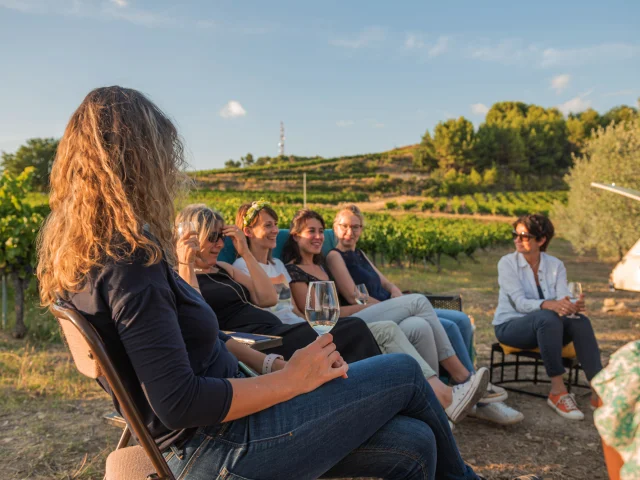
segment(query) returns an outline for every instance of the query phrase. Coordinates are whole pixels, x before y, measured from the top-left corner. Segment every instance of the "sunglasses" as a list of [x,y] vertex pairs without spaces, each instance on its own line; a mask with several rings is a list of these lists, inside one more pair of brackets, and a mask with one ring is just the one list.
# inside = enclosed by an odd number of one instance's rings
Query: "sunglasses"
[[529,233],[525,232],[518,233],[517,231],[513,230],[512,233],[512,237],[514,240],[518,238],[520,238],[521,241],[528,240],[536,238],[535,236]]
[[213,232],[207,237],[208,242],[216,244],[215,243],[220,239],[224,239],[225,237],[222,231],[215,231],[217,232]]
[[358,232],[362,230],[362,225],[356,225],[342,224],[338,224],[338,225],[341,230],[346,232],[349,229],[353,230],[351,231],[354,232]]

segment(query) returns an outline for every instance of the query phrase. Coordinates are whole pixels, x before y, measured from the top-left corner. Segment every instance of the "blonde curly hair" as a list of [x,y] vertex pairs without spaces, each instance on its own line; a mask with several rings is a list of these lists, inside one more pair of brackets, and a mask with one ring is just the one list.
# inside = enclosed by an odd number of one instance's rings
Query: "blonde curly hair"
[[89,275],[109,262],[127,259],[137,250],[143,251],[150,266],[165,258],[170,264],[174,264],[175,250],[172,240],[172,222],[174,215],[174,200],[187,184],[183,169],[185,165],[182,142],[174,125],[160,109],[140,92],[116,86],[92,90],[71,117],[60,142],[50,176],[50,213],[39,235],[37,276],[39,280],[41,303],[48,307],[59,297],[64,298],[83,289]]

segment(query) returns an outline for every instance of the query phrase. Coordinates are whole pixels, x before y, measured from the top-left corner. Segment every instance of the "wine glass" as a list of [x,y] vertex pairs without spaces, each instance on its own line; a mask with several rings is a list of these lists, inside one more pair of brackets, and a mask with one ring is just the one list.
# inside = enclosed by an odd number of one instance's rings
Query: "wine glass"
[[365,284],[359,284],[355,286],[355,300],[358,305],[365,305],[368,303],[368,299],[369,295]]
[[197,235],[197,232],[194,223],[190,221],[186,222],[179,222],[176,228],[176,231],[178,238],[182,238],[183,235],[187,232],[188,232],[192,235]]
[[315,331],[320,335],[327,333],[334,327],[339,317],[340,311],[337,292],[334,282],[330,281],[319,281],[317,282],[310,282],[308,289],[305,308],[305,315],[308,322]]
[[290,287],[285,283],[279,283],[274,285],[275,288],[278,295],[278,301],[275,306],[271,307],[271,312],[276,312],[285,309],[292,309],[292,299]]
[[[580,296],[583,292],[581,283],[577,282],[569,282],[568,287],[570,295],[570,301],[575,304],[580,298]],[[575,319],[579,318],[579,316],[575,314],[572,314],[565,317]]]

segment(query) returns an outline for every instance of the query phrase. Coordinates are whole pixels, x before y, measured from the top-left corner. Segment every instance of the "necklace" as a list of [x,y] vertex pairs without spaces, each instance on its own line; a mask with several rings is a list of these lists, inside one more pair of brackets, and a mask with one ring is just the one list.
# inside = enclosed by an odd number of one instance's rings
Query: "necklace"
[[256,308],[260,308],[250,302],[245,293],[242,285],[235,281],[224,269],[218,267],[218,273],[228,278],[235,284],[239,287],[239,291],[233,286],[223,282],[218,281],[213,278],[207,273],[200,269],[201,273],[203,274],[213,282],[220,285],[227,287],[233,290],[238,297],[241,302],[247,305],[250,305]]

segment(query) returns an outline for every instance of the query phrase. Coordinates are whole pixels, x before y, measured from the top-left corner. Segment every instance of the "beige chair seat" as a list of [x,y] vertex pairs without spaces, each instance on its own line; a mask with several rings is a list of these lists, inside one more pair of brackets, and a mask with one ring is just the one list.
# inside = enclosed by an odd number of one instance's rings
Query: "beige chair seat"
[[145,480],[151,475],[156,473],[154,468],[148,456],[140,445],[123,448],[113,451],[108,457],[106,461],[106,480]]

